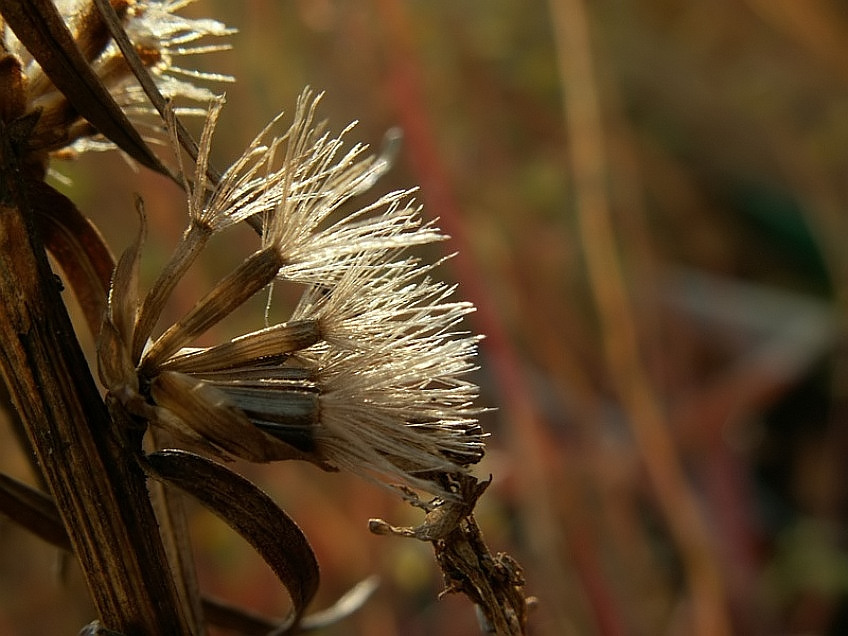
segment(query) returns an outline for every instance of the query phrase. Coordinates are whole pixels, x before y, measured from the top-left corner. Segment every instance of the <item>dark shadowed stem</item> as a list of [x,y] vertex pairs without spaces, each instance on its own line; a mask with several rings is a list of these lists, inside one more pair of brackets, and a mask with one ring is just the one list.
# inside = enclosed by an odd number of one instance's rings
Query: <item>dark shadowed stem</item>
[[103,625],[128,636],[147,634],[183,634],[188,632],[168,566],[142,474],[133,457],[132,445],[120,434],[128,431],[114,425],[99,395],[75,335],[34,226],[8,143],[2,146],[0,197],[0,368],[76,552]]
[[47,485],[44,479],[39,466],[35,460],[32,448],[24,426],[13,403],[9,390],[4,381],[0,381],[0,417],[3,417],[8,424],[16,442],[22,450],[27,461],[33,476],[41,489],[47,490]]

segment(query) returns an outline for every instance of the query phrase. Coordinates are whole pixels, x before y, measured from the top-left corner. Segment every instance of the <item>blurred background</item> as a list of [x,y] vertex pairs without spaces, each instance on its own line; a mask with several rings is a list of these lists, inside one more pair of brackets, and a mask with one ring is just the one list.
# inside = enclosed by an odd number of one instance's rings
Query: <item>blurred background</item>
[[[443,276],[460,283],[459,295],[478,304],[468,327],[484,335],[478,375],[491,439],[477,476],[495,479],[476,511],[491,550],[508,552],[524,566],[528,593],[539,599],[530,621],[532,634],[840,634],[848,632],[848,363],[846,343],[848,276],[848,10],[837,0],[717,0],[709,2],[551,0],[543,2],[398,0],[253,0],[249,3],[203,0],[186,8],[187,15],[214,17],[238,29],[231,51],[197,58],[197,67],[233,75],[217,133],[212,160],[222,168],[235,158],[273,115],[291,108],[305,84],[326,92],[321,111],[335,131],[357,118],[352,138],[379,148],[384,132],[398,125],[405,133],[401,155],[379,191],[419,184],[425,212],[454,238],[439,248],[460,253],[443,268]],[[326,607],[358,581],[377,573],[381,586],[363,609],[327,634],[467,635],[477,631],[473,609],[464,597],[436,598],[443,586],[428,544],[369,534],[367,519],[379,516],[396,525],[415,525],[421,517],[395,496],[349,475],[325,475],[310,466],[286,464],[235,467],[262,485],[302,527],[320,558],[323,582],[314,609]],[[90,155],[55,167],[71,181],[60,187],[99,224],[116,254],[129,243],[137,227],[131,194],[141,192],[149,215],[148,281],[185,225],[184,199],[174,185],[108,155]],[[0,523],[0,634],[73,633],[94,617],[74,564],[3,519]],[[192,507],[191,524],[204,591],[268,615],[283,616],[289,606],[285,591],[259,557],[210,513]],[[247,230],[215,248],[172,308],[177,313],[252,249],[254,238]],[[28,479],[26,460],[2,428],[0,459],[4,472]],[[262,300],[239,314],[246,324],[261,325]]]

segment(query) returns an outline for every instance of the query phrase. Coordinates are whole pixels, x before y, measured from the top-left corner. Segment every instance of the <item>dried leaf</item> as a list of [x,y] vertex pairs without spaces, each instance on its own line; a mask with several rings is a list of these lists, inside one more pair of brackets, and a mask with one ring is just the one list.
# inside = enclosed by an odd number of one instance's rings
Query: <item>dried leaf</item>
[[266,636],[280,625],[280,621],[230,604],[217,598],[203,597],[203,610],[208,623],[228,631],[243,636]]
[[152,476],[178,488],[200,501],[235,530],[256,549],[283,582],[293,602],[293,608],[285,624],[285,631],[296,629],[307,606],[315,595],[319,581],[319,572],[317,560],[305,536],[295,522],[282,511],[264,492],[247,480],[217,463],[185,451],[169,450],[149,454],[147,461]]
[[146,216],[144,212],[143,203],[139,197],[136,201],[136,207],[140,220],[139,230],[133,242],[122,254],[115,269],[111,284],[109,301],[110,313],[109,319],[116,327],[118,332],[125,343],[129,343],[133,334],[138,310],[138,281],[141,252],[146,236]]
[[108,314],[103,323],[97,343],[98,372],[101,380],[107,388],[121,387],[125,386],[133,388],[136,393],[138,389],[138,380],[135,370],[135,361],[129,358],[129,344],[133,334],[138,306],[138,277],[141,252],[146,232],[146,222],[143,207],[139,198],[137,208],[140,218],[140,228],[133,243],[123,252],[115,268],[109,289],[108,304]]
[[[70,552],[73,548],[54,502],[49,496],[0,472],[0,513],[50,544]],[[266,636],[280,626],[280,620],[263,616],[209,597],[201,597],[202,611],[210,624],[247,635]],[[369,577],[356,585],[339,599],[333,606],[305,617],[297,628],[298,633],[319,629],[349,616],[366,602],[376,588],[377,582],[376,577]],[[96,621],[86,628],[94,631],[81,630],[80,634],[102,634],[101,627]],[[290,621],[286,626],[291,627]]]
[[49,543],[70,551],[72,547],[55,504],[49,496],[7,475],[0,473],[0,514],[6,516]]
[[304,617],[297,627],[285,624],[281,627],[279,621],[238,608],[216,599],[204,598],[203,603],[204,612],[211,624],[248,636],[275,636],[285,634],[313,632],[324,629],[345,619],[360,609],[376,590],[379,584],[379,577],[371,576],[358,583],[337,600],[331,607],[313,613]]
[[371,576],[358,583],[341,597],[329,608],[310,614],[302,620],[299,631],[303,632],[323,629],[341,621],[360,609],[376,590],[379,585],[379,577]]
[[29,199],[34,210],[41,235],[47,249],[59,264],[82,309],[92,335],[96,338],[102,325],[110,282],[115,264],[112,254],[96,226],[80,212],[72,201],[42,181],[30,181],[27,185]]

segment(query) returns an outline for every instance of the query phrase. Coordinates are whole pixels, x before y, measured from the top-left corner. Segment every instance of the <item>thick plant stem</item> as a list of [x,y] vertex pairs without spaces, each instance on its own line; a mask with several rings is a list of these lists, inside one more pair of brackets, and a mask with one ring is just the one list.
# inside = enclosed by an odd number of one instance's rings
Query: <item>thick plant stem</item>
[[[3,162],[0,211],[0,370],[8,386],[81,565],[102,625],[125,635],[180,634],[189,633],[166,560],[144,478],[134,458],[131,444],[113,423],[95,385],[60,296],[57,280],[51,271],[34,227],[17,173],[8,160]],[[2,154],[9,159],[8,145]]]

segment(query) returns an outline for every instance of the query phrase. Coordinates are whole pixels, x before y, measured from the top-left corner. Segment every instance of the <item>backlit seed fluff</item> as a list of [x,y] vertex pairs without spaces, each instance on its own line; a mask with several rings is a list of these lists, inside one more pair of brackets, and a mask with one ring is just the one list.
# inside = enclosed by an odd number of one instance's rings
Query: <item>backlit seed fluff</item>
[[[221,101],[213,102],[202,138],[197,165],[187,172],[189,226],[162,274],[141,303],[136,293],[142,236],[122,255],[115,274],[99,350],[100,374],[111,400],[194,446],[255,461],[299,458],[329,469],[343,469],[444,494],[436,483],[439,473],[465,471],[482,457],[484,436],[477,423],[477,387],[469,379],[479,338],[461,330],[460,323],[474,306],[453,299],[454,288],[432,278],[434,266],[423,264],[409,253],[411,247],[446,238],[431,224],[424,223],[409,191],[392,192],[357,206],[353,204],[386,169],[386,159],[366,156],[363,145],[345,146],[349,127],[336,137],[314,118],[319,98],[307,89],[299,99],[292,125],[276,136],[277,119],[257,137],[214,188],[207,183],[205,166]],[[249,217],[260,218],[264,230],[256,252],[203,296],[187,314],[157,334],[155,327],[164,306],[179,279],[207,243],[205,238]],[[210,347],[192,348],[194,340],[254,295],[280,279],[303,287],[301,299],[286,322],[273,324]]]

